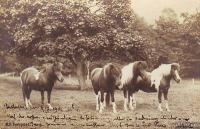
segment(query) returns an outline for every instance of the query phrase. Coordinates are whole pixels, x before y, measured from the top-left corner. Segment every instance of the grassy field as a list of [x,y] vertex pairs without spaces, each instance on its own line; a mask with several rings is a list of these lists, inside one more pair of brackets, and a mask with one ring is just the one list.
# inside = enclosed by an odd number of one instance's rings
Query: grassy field
[[[145,128],[150,129],[177,128],[193,128],[200,129],[200,82],[199,80],[195,82],[195,85],[192,85],[192,80],[183,80],[180,85],[173,82],[169,92],[169,106],[172,112],[165,112],[167,111],[159,112],[157,109],[157,93],[149,93],[139,92],[136,94],[137,106],[135,110],[127,112],[123,111],[123,96],[122,91],[117,91],[115,95],[118,113],[113,114],[111,105],[104,110],[103,114],[99,114],[95,109],[95,98],[94,94],[92,90],[85,91],[71,90],[62,90],[54,89],[52,93],[52,105],[55,109],[49,111],[47,107],[41,105],[40,93],[35,91],[32,92],[31,97],[31,101],[33,105],[33,109],[25,109],[23,100],[22,95],[19,79],[11,78],[4,78],[0,77],[0,128],[4,129],[9,128],[18,128],[22,129],[35,128],[43,128],[41,129],[52,128],[65,129],[98,128],[107,129],[136,128],[140,129]],[[45,103],[46,101],[46,93],[45,95]]]

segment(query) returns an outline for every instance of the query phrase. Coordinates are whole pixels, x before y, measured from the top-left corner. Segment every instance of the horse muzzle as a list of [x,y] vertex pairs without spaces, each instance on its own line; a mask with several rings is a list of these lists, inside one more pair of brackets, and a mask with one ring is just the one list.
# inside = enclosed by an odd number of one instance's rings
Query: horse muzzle
[[121,84],[116,87],[120,90],[123,88],[123,85]]
[[61,82],[65,81],[64,80],[63,76],[61,79],[58,80]]
[[176,82],[179,83],[181,82],[181,79],[175,79]]

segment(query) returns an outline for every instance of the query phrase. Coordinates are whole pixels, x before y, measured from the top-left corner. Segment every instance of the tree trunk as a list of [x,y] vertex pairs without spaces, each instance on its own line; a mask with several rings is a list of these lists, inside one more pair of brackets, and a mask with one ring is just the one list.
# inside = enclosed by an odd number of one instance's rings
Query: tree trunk
[[87,74],[87,70],[85,62],[78,62],[77,65],[77,74],[79,83],[79,87],[82,91],[83,90],[87,88],[86,82]]

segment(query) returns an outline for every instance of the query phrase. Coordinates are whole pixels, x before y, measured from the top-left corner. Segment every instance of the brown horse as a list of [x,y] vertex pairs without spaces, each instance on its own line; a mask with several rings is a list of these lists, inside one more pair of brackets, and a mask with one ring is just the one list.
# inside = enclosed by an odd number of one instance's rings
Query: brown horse
[[[114,92],[116,88],[122,88],[120,84],[121,84],[120,77],[121,79],[121,72],[119,68],[115,66],[111,63],[109,63],[102,68],[95,68],[91,73],[91,79],[93,88],[96,95],[96,109],[98,112],[98,109],[101,114],[103,110],[103,109],[106,105],[106,101],[109,101],[110,94],[111,95],[111,99],[113,108],[113,112],[116,113],[116,106],[114,96]],[[106,97],[105,94],[103,93],[107,93]],[[99,106],[100,103],[100,108]],[[104,105],[103,103],[104,101]]]
[[53,109],[53,108],[50,103],[51,92],[55,82],[57,80],[61,82],[65,79],[64,78],[61,72],[63,67],[63,64],[59,62],[54,62],[54,63],[46,67],[44,70],[40,71],[35,68],[31,67],[27,68],[22,71],[20,76],[21,80],[23,96],[25,103],[27,108],[32,105],[30,101],[30,95],[32,90],[40,91],[41,92],[41,96],[42,104],[44,104],[44,91],[47,91],[48,104],[49,109]]
[[133,99],[133,95],[132,97],[133,91],[133,90],[137,82],[137,78],[140,77],[144,80],[145,80],[149,79],[147,77],[147,73],[146,68],[147,70],[147,65],[146,61],[136,61],[127,65],[122,68],[122,76],[121,81],[123,89],[124,97],[124,109],[125,111],[129,110],[127,108],[127,104],[130,103],[129,106],[130,109],[133,110],[133,104],[132,106]]

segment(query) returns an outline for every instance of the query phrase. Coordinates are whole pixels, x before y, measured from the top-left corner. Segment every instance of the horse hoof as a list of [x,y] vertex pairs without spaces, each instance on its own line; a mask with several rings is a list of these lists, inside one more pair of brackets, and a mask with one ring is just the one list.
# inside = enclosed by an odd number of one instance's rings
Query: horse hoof
[[113,110],[113,113],[117,113],[117,111],[115,110]]
[[169,109],[165,110],[168,112],[171,112],[171,110]]
[[127,108],[123,108],[125,109],[123,110],[127,112],[129,110]]
[[99,113],[102,114],[104,112],[101,110],[99,110]]
[[96,108],[96,111],[99,111],[99,108]]
[[50,110],[53,110],[53,107],[49,107]]
[[132,110],[133,112],[134,108],[133,106],[129,106],[130,110]]

